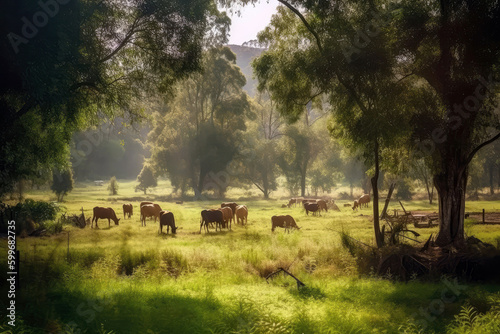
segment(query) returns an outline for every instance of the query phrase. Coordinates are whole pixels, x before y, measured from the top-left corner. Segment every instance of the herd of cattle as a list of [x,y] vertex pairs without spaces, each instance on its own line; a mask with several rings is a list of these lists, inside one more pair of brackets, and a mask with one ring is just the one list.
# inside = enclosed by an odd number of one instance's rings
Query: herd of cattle
[[[239,205],[234,202],[224,202],[219,209],[209,209],[201,211],[200,228],[200,234],[203,228],[208,233],[210,227],[215,227],[216,232],[225,228],[231,230],[233,221],[244,226],[247,222],[248,216],[248,208],[244,205]],[[140,202],[140,214],[141,226],[146,226],[146,218],[154,218],[155,223],[159,219],[159,233],[162,233],[164,225],[167,227],[167,235],[171,227],[173,235],[175,234],[178,228],[175,223],[175,218],[173,213],[169,211],[161,209],[160,205],[152,202]],[[290,207],[302,204],[308,216],[310,211],[313,215],[319,215],[321,211],[328,212],[328,208],[339,211],[340,210],[333,200],[295,198],[291,198],[286,206]],[[115,212],[112,208],[98,207],[94,207],[91,227],[93,228],[94,220],[97,228],[98,219],[107,219],[109,227],[111,219],[118,226],[120,219],[118,219]],[[287,232],[291,229],[300,229],[297,225],[293,217],[289,215],[281,215],[279,216],[272,216],[271,220],[272,224],[272,232],[278,227],[284,228]],[[358,207],[368,206],[370,199],[369,195],[365,194],[355,201],[351,208],[356,211]],[[123,204],[123,211],[124,219],[129,218],[133,215],[133,204]],[[350,207],[350,204],[344,204],[344,206]]]

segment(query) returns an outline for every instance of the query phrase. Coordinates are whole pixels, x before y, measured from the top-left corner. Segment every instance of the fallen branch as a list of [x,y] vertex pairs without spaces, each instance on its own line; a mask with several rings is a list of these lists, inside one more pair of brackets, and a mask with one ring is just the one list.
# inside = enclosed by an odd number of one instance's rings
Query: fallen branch
[[297,288],[299,289],[304,286],[306,285],[298,279],[292,274],[285,269],[281,267],[278,270],[270,274],[266,277],[266,281],[269,285],[268,279],[280,273],[281,272],[290,276],[296,280],[297,284]]

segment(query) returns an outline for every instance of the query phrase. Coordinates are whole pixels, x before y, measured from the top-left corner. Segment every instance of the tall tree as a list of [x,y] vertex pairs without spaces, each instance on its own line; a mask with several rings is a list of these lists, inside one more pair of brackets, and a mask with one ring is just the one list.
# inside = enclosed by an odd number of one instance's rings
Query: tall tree
[[219,180],[218,174],[225,170],[237,152],[238,146],[242,139],[241,132],[246,130],[245,120],[253,115],[250,109],[247,95],[241,90],[247,81],[236,64],[236,57],[228,47],[211,48],[205,53],[203,61],[203,71],[192,76],[181,83],[177,88],[177,96],[167,107],[156,114],[155,126],[148,138],[152,147],[152,160],[156,170],[167,175],[175,187],[183,189],[187,184],[193,189],[197,197],[205,190],[209,188],[222,194],[228,186],[227,180]]
[[[453,245],[460,246],[464,241],[464,215],[468,165],[476,153],[483,147],[500,138],[498,115],[494,115],[494,103],[497,95],[494,78],[500,67],[500,35],[498,27],[500,15],[500,4],[496,2],[444,1],[377,1],[361,2],[356,0],[340,2],[289,0],[279,0],[290,12],[281,11],[279,23],[276,18],[272,27],[265,32],[276,47],[287,43],[292,47],[282,48],[281,59],[266,54],[261,62],[261,78],[268,81],[271,77],[289,80],[307,79],[310,84],[300,83],[302,93],[292,87],[272,86],[274,92],[284,92],[273,96],[287,106],[286,97],[295,102],[307,95],[312,96],[320,89],[333,94],[340,88],[351,110],[347,115],[357,121],[359,113],[375,116],[376,121],[371,128],[357,124],[353,133],[366,138],[371,133],[373,138],[361,146],[372,147],[373,162],[377,167],[379,156],[377,149],[381,147],[384,129],[398,129],[407,113],[397,113],[400,108],[394,108],[394,96],[406,91],[405,107],[412,108],[412,145],[417,138],[431,147],[433,179],[439,196],[440,231],[435,242],[441,246]],[[387,98],[388,107],[396,111],[390,118],[384,117],[383,98]],[[290,13],[300,20],[302,26],[297,26]],[[422,99],[422,90],[428,95],[428,99]],[[295,74],[290,74],[290,70],[300,70]],[[429,106],[435,107],[429,113]]]
[[59,170],[53,170],[53,178],[52,182],[51,189],[57,196],[57,201],[62,202],[65,195],[73,189],[73,184],[74,182],[71,167],[61,171]]
[[23,0],[3,2],[0,6],[0,75],[0,109],[2,116],[0,127],[0,169],[4,175],[0,179],[0,194],[6,193],[17,180],[29,177],[45,166],[64,165],[68,159],[68,145],[75,130],[91,124],[97,124],[104,118],[128,113],[133,120],[143,116],[138,104],[147,93],[168,92],[177,80],[198,69],[204,43],[214,44],[224,42],[229,21],[225,14],[220,14],[214,1],[200,0],[111,0],[39,1]]
[[279,140],[282,136],[283,123],[279,114],[275,109],[274,105],[266,94],[258,94],[252,105],[253,110],[255,110],[256,117],[255,121],[251,122],[245,138],[243,157],[242,161],[244,178],[247,179],[263,193],[265,199],[268,199],[271,192],[277,189],[277,178],[278,174],[277,165],[277,147]]
[[[312,30],[303,15],[282,6],[279,10],[279,15],[274,17],[271,24],[259,37],[270,44],[270,49],[253,63],[260,83],[259,89],[264,86],[269,87],[272,97],[280,106],[280,111],[292,120],[296,120],[311,100],[317,101],[320,94],[326,94],[334,112],[334,119],[330,127],[332,134],[339,139],[354,152],[361,152],[366,162],[374,167],[372,179],[375,240],[378,246],[382,246],[383,240],[379,224],[378,189],[382,150],[391,146],[404,131],[405,118],[399,112],[405,107],[400,103],[404,92],[397,81],[392,79],[392,70],[395,61],[388,52],[379,46],[386,43],[384,36],[379,35],[377,41],[367,46],[367,55],[358,62],[352,62],[344,57],[336,36],[328,32],[335,31],[347,34],[357,25],[365,20],[371,8],[369,4],[360,6],[354,15],[350,12],[332,13],[338,21],[323,16],[314,22],[325,24],[328,28],[321,37],[314,32],[317,39],[314,44],[308,42]],[[398,118],[401,124],[394,124]],[[310,19],[317,19],[312,14]]]

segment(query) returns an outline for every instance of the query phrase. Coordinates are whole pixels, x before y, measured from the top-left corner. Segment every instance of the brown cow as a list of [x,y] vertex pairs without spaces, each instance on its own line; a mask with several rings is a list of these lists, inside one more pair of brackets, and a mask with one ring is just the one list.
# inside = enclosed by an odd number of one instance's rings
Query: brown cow
[[126,218],[126,214],[128,214],[128,218],[132,218],[131,217],[133,214],[133,205],[131,204],[123,204],[123,209],[124,219]]
[[363,207],[363,205],[368,208],[369,207],[368,203],[370,202],[370,195],[368,194],[363,194],[358,200],[358,205],[359,203],[360,207]]
[[221,227],[222,230],[222,227],[231,229],[231,227],[233,219],[233,210],[228,206],[224,207],[217,209],[223,213],[223,224]]
[[321,210],[328,212],[327,203],[325,200],[318,200],[317,202],[319,209],[319,211],[323,211]]
[[161,207],[157,204],[146,204],[141,206],[140,211],[141,209],[141,226],[146,226],[146,218],[149,217],[154,217],[155,221],[156,224],[156,222],[157,217],[159,220],[160,216],[160,212],[162,211]]
[[304,203],[304,207],[306,211],[307,216],[310,211],[311,213],[312,211],[313,215],[319,214],[320,208],[318,203]]
[[285,228],[285,231],[289,232],[289,229],[300,229],[297,225],[293,217],[289,215],[282,215],[280,216],[274,216],[271,218],[272,222],[272,231],[274,232],[275,228],[279,227],[284,228]]
[[244,205],[238,205],[236,209],[236,213],[237,223],[239,224],[241,219],[241,224],[243,225],[247,224],[248,210],[246,206]]
[[221,203],[221,208],[226,207],[230,207],[232,211],[233,217],[234,219],[236,208],[238,205],[237,203],[233,202],[223,202],[225,203]]
[[94,219],[96,224],[96,228],[98,228],[98,219],[108,219],[108,225],[110,228],[110,220],[114,221],[115,225],[119,225],[119,220],[121,220],[116,217],[115,211],[111,208],[98,207],[94,207],[93,210],[93,216],[92,221],[91,228],[93,228]]
[[363,194],[359,199],[354,201],[353,208],[351,209],[355,210],[356,208],[356,211],[358,207],[363,207],[363,203],[367,208],[370,201],[370,195],[368,194]]
[[162,227],[167,225],[167,234],[169,233],[169,229],[171,226],[172,230],[172,234],[176,234],[177,227],[176,227],[175,223],[175,219],[173,213],[165,210],[164,211],[160,211],[159,228],[159,232],[161,235],[162,231]]
[[201,211],[200,228],[200,233],[203,226],[205,226],[207,234],[209,232],[209,228],[208,224],[214,222],[216,223],[216,232],[218,225],[222,226],[222,225],[224,221],[222,212],[218,210],[211,209],[209,210],[205,210]]

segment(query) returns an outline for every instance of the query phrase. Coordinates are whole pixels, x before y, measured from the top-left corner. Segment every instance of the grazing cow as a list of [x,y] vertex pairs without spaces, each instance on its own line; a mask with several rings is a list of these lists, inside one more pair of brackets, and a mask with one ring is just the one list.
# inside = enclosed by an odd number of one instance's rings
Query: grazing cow
[[223,225],[221,226],[221,230],[224,226],[224,228],[228,228],[231,229],[231,227],[233,219],[233,210],[228,206],[226,207],[224,207],[217,209],[223,213]]
[[318,204],[319,203],[304,203],[304,207],[306,211],[307,216],[310,211],[311,213],[312,211],[313,215],[319,214],[320,208]]
[[363,194],[359,199],[354,201],[353,210],[358,209],[356,208],[360,207],[362,208],[364,204],[367,208],[370,201],[370,195],[368,194]]
[[171,226],[172,230],[172,234],[176,234],[177,227],[176,227],[175,223],[175,219],[173,213],[165,210],[164,211],[160,211],[159,228],[159,232],[161,235],[162,231],[162,227],[167,225],[167,234],[169,233],[169,229]]
[[298,199],[296,198],[291,198],[289,201],[287,206],[290,208],[290,206],[291,208],[293,204],[295,207],[298,201]]
[[368,208],[368,204],[370,201],[370,195],[368,194],[364,194],[358,199],[358,203],[360,207],[363,207],[363,205]]
[[218,225],[222,226],[223,222],[224,222],[223,215],[222,211],[218,210],[211,209],[209,210],[205,210],[201,211],[200,229],[200,233],[203,226],[205,226],[207,234],[209,232],[209,228],[208,224],[214,222],[216,225],[216,232]]
[[119,220],[121,220],[116,217],[115,211],[111,208],[98,207],[94,207],[93,210],[93,216],[92,221],[91,228],[93,228],[94,219],[96,224],[96,228],[98,228],[98,219],[108,219],[108,225],[110,228],[110,220],[114,221],[115,225],[119,225]]
[[160,212],[162,211],[161,207],[157,204],[146,204],[141,206],[140,211],[141,209],[141,226],[146,226],[146,218],[149,217],[154,217],[155,221],[156,224],[156,222],[157,217],[159,220],[160,216]]
[[128,214],[128,218],[132,218],[131,217],[133,214],[133,205],[131,204],[123,204],[123,209],[124,219],[126,218],[126,214]]
[[221,208],[226,207],[230,207],[232,211],[233,217],[234,219],[236,208],[238,205],[237,203],[233,202],[223,202],[225,203],[221,203]]
[[274,216],[271,218],[272,224],[272,232],[278,227],[285,228],[285,231],[289,232],[289,229],[300,229],[297,225],[293,217],[289,215],[282,215],[278,216]]
[[[325,210],[324,211],[328,212],[327,204],[325,200],[318,200],[317,202],[319,209],[319,211]],[[335,205],[334,203],[333,205]]]
[[241,224],[243,225],[247,224],[248,210],[246,206],[244,205],[238,205],[236,209],[236,213],[237,223],[239,224],[241,219]]

